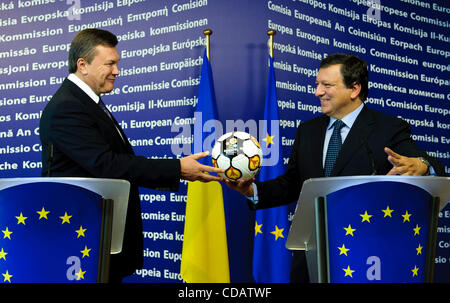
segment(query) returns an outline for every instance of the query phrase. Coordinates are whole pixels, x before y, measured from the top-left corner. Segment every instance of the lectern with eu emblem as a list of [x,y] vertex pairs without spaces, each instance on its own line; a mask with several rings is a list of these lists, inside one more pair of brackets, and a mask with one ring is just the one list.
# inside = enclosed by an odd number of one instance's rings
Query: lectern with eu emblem
[[0,283],[22,283],[107,282],[110,254],[121,252],[130,183],[122,180],[79,178],[55,178],[36,178],[0,179]]
[[310,278],[314,282],[349,283],[367,283],[372,282],[395,283],[413,283],[432,282],[439,210],[443,208],[450,199],[450,178],[440,177],[370,176],[353,176],[310,179],[304,183],[286,245],[288,249],[305,250]]

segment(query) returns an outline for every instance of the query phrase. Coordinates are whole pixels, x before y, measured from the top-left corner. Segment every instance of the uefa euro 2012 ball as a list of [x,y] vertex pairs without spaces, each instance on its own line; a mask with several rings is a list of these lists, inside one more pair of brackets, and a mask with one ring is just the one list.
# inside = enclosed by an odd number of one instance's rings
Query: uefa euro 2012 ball
[[223,134],[214,144],[211,154],[213,165],[225,170],[224,174],[218,174],[232,181],[248,180],[254,177],[259,171],[261,167],[262,157],[262,151],[259,143],[254,137],[247,133],[238,131]]

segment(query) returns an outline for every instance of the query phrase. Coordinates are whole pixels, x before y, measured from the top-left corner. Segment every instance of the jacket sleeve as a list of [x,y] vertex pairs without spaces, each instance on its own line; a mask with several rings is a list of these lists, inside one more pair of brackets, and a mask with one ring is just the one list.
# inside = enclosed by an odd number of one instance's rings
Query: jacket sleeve
[[61,153],[77,164],[94,177],[103,178],[125,179],[138,186],[153,188],[161,188],[174,190],[178,189],[180,177],[180,160],[167,160],[149,159],[120,150],[114,142],[108,138],[107,130],[101,128],[96,120],[76,101],[68,101],[54,110],[49,120],[49,133],[48,140],[54,144],[55,150],[55,159]]
[[258,192],[258,203],[255,204],[250,201],[248,203],[249,208],[255,210],[279,206],[289,204],[293,202],[297,202],[303,182],[299,173],[298,161],[297,161],[300,136],[300,129],[297,131],[295,140],[292,149],[286,172],[274,179],[263,182],[255,182]]
[[430,156],[423,150],[417,146],[417,145],[411,137],[411,129],[409,125],[406,121],[397,118],[398,124],[395,129],[398,130],[393,134],[391,144],[389,147],[397,153],[403,156],[412,157],[422,157],[428,160],[438,176],[445,176],[445,171],[444,167],[441,162],[434,158]]

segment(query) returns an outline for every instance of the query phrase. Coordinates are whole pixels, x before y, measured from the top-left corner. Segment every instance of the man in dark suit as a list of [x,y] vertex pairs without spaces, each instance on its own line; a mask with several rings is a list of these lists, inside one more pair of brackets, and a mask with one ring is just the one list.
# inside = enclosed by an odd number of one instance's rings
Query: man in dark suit
[[207,152],[191,155],[180,159],[166,160],[150,159],[135,155],[131,146],[120,126],[102,102],[100,95],[112,91],[114,87],[114,82],[119,73],[118,64],[120,58],[116,48],[118,41],[115,35],[107,31],[96,29],[87,29],[78,33],[71,43],[69,54],[69,75],[44,109],[40,122],[40,137],[42,144],[42,175],[58,177],[88,177],[122,179],[128,180],[131,185],[122,253],[111,256],[110,275],[110,282],[120,282],[124,276],[130,275],[143,264],[143,252],[142,223],[138,187],[178,190],[180,178],[192,181],[199,180],[205,182],[222,179],[204,172],[222,172],[222,170],[200,164],[196,160],[207,155]]
[[[323,115],[301,124],[298,128],[286,172],[275,179],[264,182],[243,181],[238,183],[226,182],[228,186],[242,193],[250,199],[249,207],[255,210],[278,206],[297,201],[303,182],[308,179],[321,177],[383,174],[394,175],[426,175],[430,173],[441,175],[445,174],[442,164],[428,155],[416,145],[412,139],[409,125],[403,120],[370,109],[363,104],[368,94],[368,69],[365,61],[351,54],[335,54],[327,57],[321,62],[316,80],[316,96],[320,99]],[[304,251],[299,251],[294,253],[291,275],[291,282],[308,282]]]

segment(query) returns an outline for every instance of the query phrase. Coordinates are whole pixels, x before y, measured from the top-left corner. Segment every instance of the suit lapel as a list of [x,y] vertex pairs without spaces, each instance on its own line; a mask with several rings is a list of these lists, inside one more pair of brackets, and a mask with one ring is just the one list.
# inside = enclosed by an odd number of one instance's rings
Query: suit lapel
[[87,94],[71,81],[66,78],[63,84],[67,85],[74,95],[88,108],[88,112],[94,115],[97,119],[101,119],[108,125],[113,129],[111,130],[115,132],[119,131],[122,136],[119,141],[123,142],[130,150],[132,150],[131,146],[126,138],[127,138],[122,129],[113,116],[113,120],[101,109],[99,105],[94,102]]
[[331,173],[331,176],[338,176],[352,158],[356,151],[363,146],[363,141],[367,139],[373,130],[374,125],[374,121],[369,109],[365,105],[363,109],[358,116],[353,125],[342,146],[337,159],[336,160],[334,167]]
[[105,114],[103,110],[102,111],[107,117],[109,121],[112,121],[117,131],[119,131],[121,136],[122,141],[124,141],[125,145],[130,148],[130,150],[134,155],[134,152],[131,147],[130,143],[129,143],[125,134],[123,130],[120,125],[112,114],[111,112],[111,120],[106,113]]
[[111,120],[107,115],[86,93],[70,80],[66,79],[64,84],[66,84],[69,88],[73,94],[82,104],[88,108],[88,112],[92,114],[96,117],[99,118],[104,121],[111,124]]
[[[323,159],[323,151],[326,131],[329,121],[329,116],[323,115],[320,120],[319,125],[315,130],[318,132],[314,134],[311,141],[312,143],[312,165],[314,165],[314,171],[320,172],[320,176],[324,176]],[[314,138],[320,138],[317,140]]]

